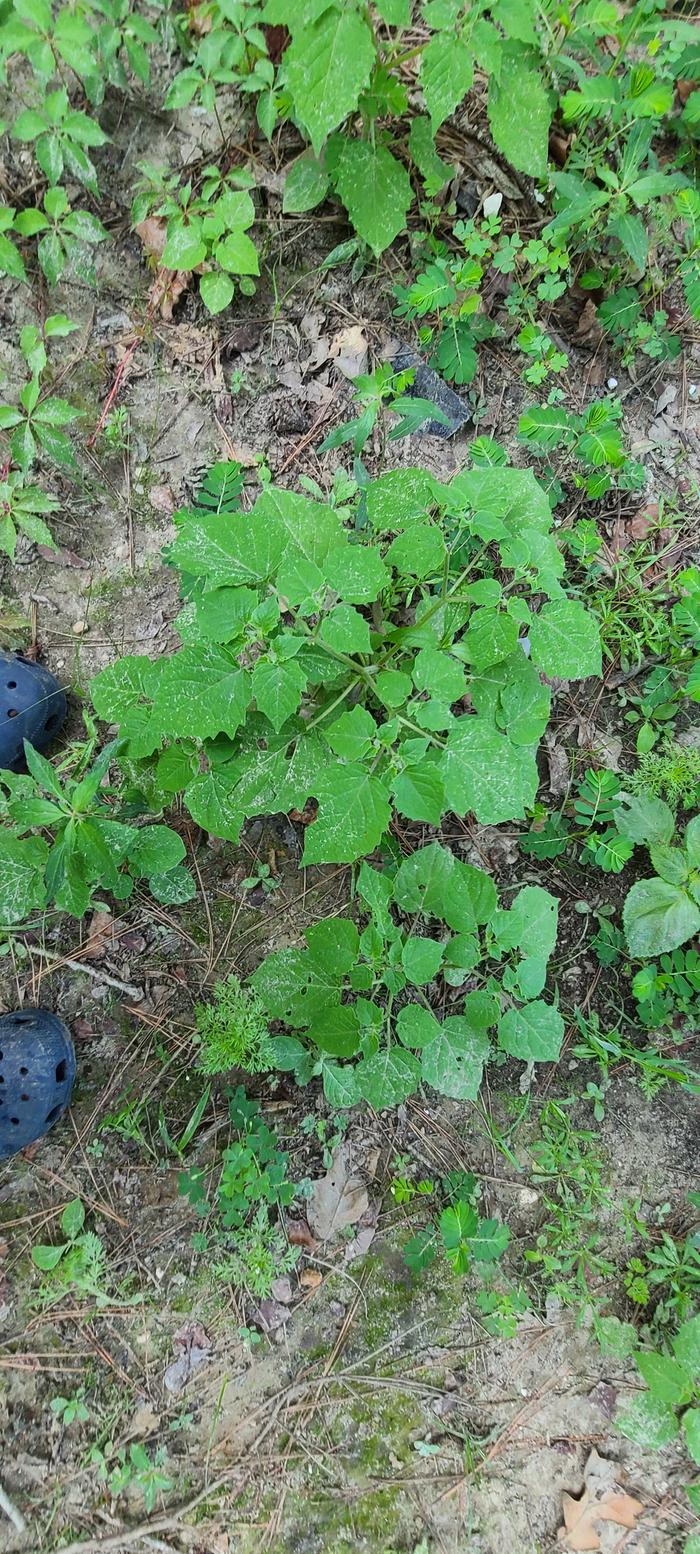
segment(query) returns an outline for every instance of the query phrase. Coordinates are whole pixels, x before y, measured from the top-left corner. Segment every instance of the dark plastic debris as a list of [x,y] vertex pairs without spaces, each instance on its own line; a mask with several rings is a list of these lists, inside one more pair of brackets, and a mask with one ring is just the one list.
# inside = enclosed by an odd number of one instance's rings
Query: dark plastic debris
[[30,1007],[0,1017],[0,1160],[10,1157],[42,1137],[61,1117],[69,1104],[75,1075],[75,1055],[72,1039],[66,1026],[57,1016],[43,1009]]
[[413,384],[405,390],[406,396],[423,398],[432,402],[447,416],[449,424],[427,419],[416,435],[428,435],[444,439],[451,437],[472,419],[471,409],[445,381],[440,375],[426,365],[417,354],[408,347],[401,347],[393,359],[392,364],[394,371],[401,372],[416,367]]
[[43,751],[59,733],[65,720],[67,708],[66,696],[55,677],[45,667],[13,654],[0,651],[0,768],[16,771],[25,768],[23,741],[27,740],[36,750]]

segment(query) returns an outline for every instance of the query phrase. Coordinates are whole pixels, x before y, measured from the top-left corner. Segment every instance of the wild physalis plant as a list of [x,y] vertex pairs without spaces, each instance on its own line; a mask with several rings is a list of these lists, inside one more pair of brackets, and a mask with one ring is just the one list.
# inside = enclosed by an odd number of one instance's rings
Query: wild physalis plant
[[98,716],[119,724],[133,775],[161,785],[162,796],[182,790],[187,810],[206,831],[236,843],[246,817],[317,803],[316,819],[305,828],[304,863],[352,863],[373,852],[389,828],[394,809],[407,819],[437,826],[445,812],[472,813],[485,825],[524,817],[539,787],[535,750],[549,719],[551,693],[541,675],[574,678],[600,674],[601,656],[597,622],[562,586],[563,558],[550,532],[552,517],[547,497],[529,470],[473,468],[444,485],[419,468],[385,473],[340,508],[268,486],[247,514],[237,510],[240,482],[221,464],[191,510],[182,511],[169,559],[182,572],[185,603],[178,622],[183,648],[156,663],[142,656],[125,657],[96,676],[91,691]]

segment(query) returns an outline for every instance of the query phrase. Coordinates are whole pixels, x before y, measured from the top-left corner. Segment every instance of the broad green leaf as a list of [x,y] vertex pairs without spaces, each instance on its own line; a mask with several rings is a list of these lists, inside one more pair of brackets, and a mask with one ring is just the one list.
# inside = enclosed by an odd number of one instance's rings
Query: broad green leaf
[[697,1380],[700,1376],[700,1314],[682,1323],[672,1342],[675,1357],[692,1377]]
[[608,222],[607,230],[610,235],[618,239],[623,249],[632,261],[633,265],[641,272],[645,271],[648,253],[648,238],[645,226],[641,218],[631,213],[625,213]]
[[465,675],[462,665],[448,653],[427,646],[419,651],[414,662],[412,673],[414,684],[419,691],[428,691],[431,695],[448,703],[452,703],[463,696],[466,688]]
[[129,852],[129,866],[130,872],[148,876],[166,873],[180,863],[185,855],[185,844],[177,832],[164,825],[151,825],[138,830],[136,839]]
[[421,1050],[422,1079],[439,1093],[455,1099],[476,1100],[481,1082],[484,1065],[489,1055],[489,1042],[483,1032],[473,1028],[464,1017],[448,1017],[439,1028],[438,1034]]
[[384,1048],[369,1058],[364,1060],[355,1067],[355,1079],[359,1093],[377,1110],[398,1105],[416,1091],[421,1077],[421,1067],[415,1055],[401,1047]]
[[196,777],[184,792],[184,801],[192,818],[207,834],[236,843],[240,840],[241,831],[246,815],[234,799],[235,787],[230,774],[222,767]]
[[432,758],[405,769],[394,781],[391,791],[397,810],[409,819],[438,826],[446,806],[443,780]]
[[396,1028],[399,1038],[404,1045],[411,1048],[423,1047],[440,1034],[440,1026],[432,1012],[418,1004],[409,1003],[400,1009],[396,1021]]
[[68,1240],[74,1240],[82,1229],[85,1221],[85,1209],[80,1199],[73,1199],[66,1205],[61,1218],[61,1230]]
[[232,738],[245,719],[250,699],[250,678],[247,672],[241,669],[236,658],[216,644],[204,643],[182,649],[163,662],[153,704],[153,725],[161,734],[184,737],[213,738],[221,732]]
[[475,339],[469,324],[463,320],[448,318],[443,324],[434,356],[434,364],[447,380],[461,386],[471,383],[476,373],[478,361]]
[[237,229],[228,233],[214,248],[214,258],[224,271],[237,275],[250,276],[259,276],[259,257],[253,241],[244,231]]
[[637,881],[631,888],[625,900],[623,911],[623,923],[629,951],[634,956],[647,957],[677,948],[700,930],[700,911],[685,891],[658,878]]
[[497,718],[511,742],[517,745],[535,745],[548,725],[551,708],[551,693],[523,652],[519,648],[510,660],[506,661],[502,668],[504,683],[501,688]]
[[277,733],[289,717],[297,711],[308,678],[295,658],[281,664],[260,658],[255,663],[251,679],[251,687],[258,709],[268,718]]
[[175,270],[190,271],[203,262],[207,255],[206,245],[202,238],[200,221],[196,221],[190,226],[177,221],[170,224],[168,236],[162,256],[162,264],[168,268]]
[[437,130],[452,113],[470,89],[473,81],[473,54],[464,41],[451,30],[434,35],[422,52],[421,59],[420,80],[433,131]]
[[148,880],[148,887],[151,893],[162,905],[181,905],[193,899],[197,893],[196,885],[188,869],[180,866],[176,866],[165,873],[151,875]]
[[208,312],[215,315],[224,310],[232,300],[235,288],[230,276],[220,271],[210,271],[201,276],[199,285],[201,297]]
[[311,956],[311,963],[317,966],[320,974],[326,974],[339,981],[349,972],[356,961],[359,951],[359,934],[355,925],[350,919],[336,918],[328,918],[306,930],[305,936]]
[[304,864],[327,862],[353,862],[374,850],[390,823],[391,812],[386,789],[382,781],[359,766],[338,764],[330,767],[319,777],[312,793],[319,805],[317,819],[305,829]]
[[265,581],[273,575],[285,550],[285,536],[277,524],[255,522],[254,514],[207,515],[198,512],[190,514],[169,552],[169,560],[184,573],[206,578],[210,587],[238,584],[254,585]]
[[315,20],[293,32],[293,40],[283,55],[286,78],[294,103],[296,115],[309,134],[314,151],[317,156],[327,135],[356,108],[361,90],[367,84],[374,61],[375,51],[370,29],[353,8],[344,5],[340,10],[328,8]]
[[525,886],[516,895],[509,911],[496,914],[492,927],[500,945],[506,949],[519,948],[525,956],[538,956],[548,959],[556,945],[558,914],[558,900],[541,886]]
[[287,168],[283,196],[283,213],[300,213],[315,208],[323,199],[327,192],[330,180],[328,175],[316,156],[308,150]]
[[675,830],[675,819],[670,807],[659,798],[633,795],[623,791],[617,797],[614,819],[616,827],[622,836],[637,844],[664,845],[669,843]]
[[700,816],[695,816],[686,827],[684,843],[688,862],[692,869],[700,869]]
[[677,1436],[679,1429],[678,1421],[672,1408],[667,1404],[655,1398],[651,1394],[645,1393],[637,1397],[615,1416],[615,1426],[627,1437],[639,1445],[648,1449],[659,1449]]
[[42,1245],[34,1246],[31,1251],[32,1260],[37,1268],[47,1273],[57,1267],[67,1248],[67,1244],[60,1244],[55,1246]]
[[666,1355],[655,1352],[641,1351],[635,1356],[638,1369],[654,1397],[672,1406],[688,1402],[692,1394],[692,1387],[688,1372],[678,1360]]
[[688,879],[688,863],[682,849],[664,844],[656,844],[649,847],[650,860],[654,869],[661,879],[673,885],[681,885]]
[[404,468],[389,471],[372,481],[367,492],[367,506],[369,523],[376,532],[395,532],[424,519],[427,511],[435,506],[435,481],[427,472],[419,468]]
[[42,909],[47,899],[47,891],[44,879],[44,874],[49,852],[46,842],[39,838],[19,839],[7,832],[0,832],[0,924],[9,925],[23,921],[35,909]]
[[346,208],[355,229],[378,257],[406,226],[406,215],[413,198],[410,180],[404,167],[384,145],[357,140],[344,140],[335,172],[336,189]]
[[426,196],[431,199],[441,190],[454,174],[454,167],[444,162],[437,152],[432,127],[428,116],[417,115],[412,118],[409,133],[409,152],[424,182]]
[[460,640],[459,647],[467,662],[480,671],[507,660],[516,650],[518,635],[518,626],[515,620],[501,611],[488,607],[482,607],[474,612],[466,632]]
[[346,761],[360,761],[365,756],[377,734],[377,725],[367,710],[357,705],[349,712],[344,713],[324,728],[324,736],[333,751]]
[[498,1045],[507,1053],[526,1062],[545,1062],[558,1060],[565,1028],[563,1018],[554,1007],[539,1000],[519,1008],[511,1008],[500,1020],[498,1030]]
[[510,1233],[508,1226],[500,1221],[494,1219],[480,1220],[474,1234],[469,1243],[472,1257],[477,1262],[493,1262],[503,1255],[509,1245]]
[[421,579],[432,575],[441,569],[446,554],[444,540],[440,531],[436,526],[426,523],[414,523],[393,541],[385,558],[402,576],[411,575]]
[[323,1064],[322,1075],[324,1095],[329,1107],[347,1108],[357,1104],[362,1098],[357,1085],[355,1067],[349,1064],[343,1065],[330,1061]]
[[281,1020],[294,1028],[303,1029],[319,1018],[330,1007],[340,1004],[342,988],[340,982],[330,974],[325,974],[313,965],[306,950],[286,949],[269,954],[250,979],[252,986],[261,999],[270,1018]]
[[409,982],[418,986],[427,985],[437,973],[443,956],[443,945],[432,939],[408,936],[404,943],[401,956],[401,962]]
[[576,600],[557,600],[546,604],[532,620],[529,631],[533,663],[550,677],[581,679],[592,675],[601,676],[602,663],[599,630],[595,617]]
[[335,652],[347,654],[362,653],[369,653],[371,649],[369,625],[365,619],[351,604],[339,604],[322,621],[319,634],[320,640],[328,644]]
[[323,564],[325,581],[335,590],[342,599],[353,604],[367,604],[375,601],[390,581],[389,574],[376,549],[344,541],[341,545],[333,547],[328,553]]
[[335,1058],[348,1058],[355,1054],[360,1044],[361,1027],[355,1008],[350,1005],[335,1005],[325,1010],[321,1016],[311,1023],[307,1032],[308,1039],[317,1047]]
[[458,815],[473,812],[482,824],[498,824],[506,820],[524,817],[526,808],[532,808],[539,783],[537,765],[531,748],[514,745],[484,717],[468,716],[459,720],[449,733],[443,760],[443,773],[447,802]]
[[547,172],[549,126],[552,118],[549,95],[541,77],[525,63],[528,52],[516,44],[502,49],[501,81],[494,76],[489,80],[488,115],[491,132],[498,148],[516,169],[535,178],[544,178]]

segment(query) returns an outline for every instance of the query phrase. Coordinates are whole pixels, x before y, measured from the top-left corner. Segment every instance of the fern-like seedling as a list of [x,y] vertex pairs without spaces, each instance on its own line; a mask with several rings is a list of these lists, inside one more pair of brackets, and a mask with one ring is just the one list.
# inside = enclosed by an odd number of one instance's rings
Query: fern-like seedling
[[198,1066],[205,1074],[218,1074],[233,1068],[240,1068],[251,1074],[268,1071],[273,1065],[272,1046],[267,1019],[261,1001],[253,991],[243,988],[238,977],[232,974],[215,986],[214,1002],[207,1004],[198,1004],[195,1011],[197,1033],[200,1044]]

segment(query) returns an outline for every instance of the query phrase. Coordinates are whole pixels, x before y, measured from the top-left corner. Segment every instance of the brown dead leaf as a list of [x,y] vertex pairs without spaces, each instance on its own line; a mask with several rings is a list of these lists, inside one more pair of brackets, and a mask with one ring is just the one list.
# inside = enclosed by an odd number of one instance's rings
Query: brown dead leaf
[[88,939],[82,950],[82,957],[89,960],[98,960],[106,953],[107,949],[114,946],[114,922],[111,913],[95,911],[91,919],[88,932]]
[[571,779],[570,762],[566,751],[562,745],[556,743],[553,737],[549,736],[546,742],[547,746],[547,759],[549,771],[549,789],[553,796],[562,797],[568,793]]
[[692,93],[700,88],[700,82],[688,79],[680,79],[676,81],[676,89],[678,96],[680,106],[684,107]]
[[150,488],[149,499],[151,507],[158,513],[166,517],[171,517],[176,505],[174,493],[169,485],[156,485]]
[[592,350],[597,350],[601,344],[603,337],[603,331],[597,313],[596,306],[592,298],[587,298],[578,321],[577,334],[579,342],[586,345]]
[[213,24],[213,17],[212,10],[205,4],[198,4],[190,7],[188,14],[188,29],[191,34],[198,37],[203,37],[211,31]]
[[273,1332],[282,1326],[289,1320],[291,1313],[289,1307],[270,1297],[262,1300],[253,1313],[253,1319],[263,1332],[268,1333]]
[[72,550],[58,549],[39,544],[36,548],[38,554],[43,560],[53,564],[66,566],[71,568],[87,570],[91,565]]
[[606,1521],[631,1530],[635,1528],[637,1519],[644,1509],[643,1504],[629,1495],[609,1489],[597,1500],[592,1498],[587,1488],[578,1500],[565,1493],[561,1499],[565,1525],[558,1532],[558,1539],[566,1549],[581,1554],[585,1551],[595,1551],[601,1548],[600,1538],[594,1527],[595,1522]]
[[649,502],[639,509],[627,526],[630,537],[635,540],[641,540],[645,538],[651,528],[658,524],[659,512],[659,502]]
[[324,1177],[314,1182],[308,1202],[308,1219],[312,1229],[321,1241],[325,1241],[340,1230],[357,1222],[367,1210],[369,1203],[366,1187],[360,1179],[350,1172],[350,1155],[347,1146],[341,1145],[335,1154],[332,1165]]
[[322,1284],[322,1275],[317,1269],[306,1269],[300,1274],[299,1281],[300,1287],[306,1290],[315,1290]]
[[149,216],[135,226],[135,230],[141,241],[147,256],[161,259],[165,247],[167,235],[167,226],[164,218],[156,216]]
[[368,343],[364,331],[360,325],[353,325],[340,331],[334,336],[330,346],[330,356],[334,360],[336,368],[347,378],[352,380],[363,374],[366,370],[368,361]]
[[173,311],[178,300],[187,289],[193,272],[175,271],[159,267],[149,293],[148,305],[152,312],[158,311],[165,322],[171,322],[173,317]]
[[564,167],[567,160],[573,137],[572,135],[567,135],[557,132],[551,132],[549,139],[549,149],[552,158],[559,167]]
[[291,1246],[299,1246],[310,1251],[315,1250],[318,1244],[305,1220],[287,1220],[286,1227],[287,1238]]

